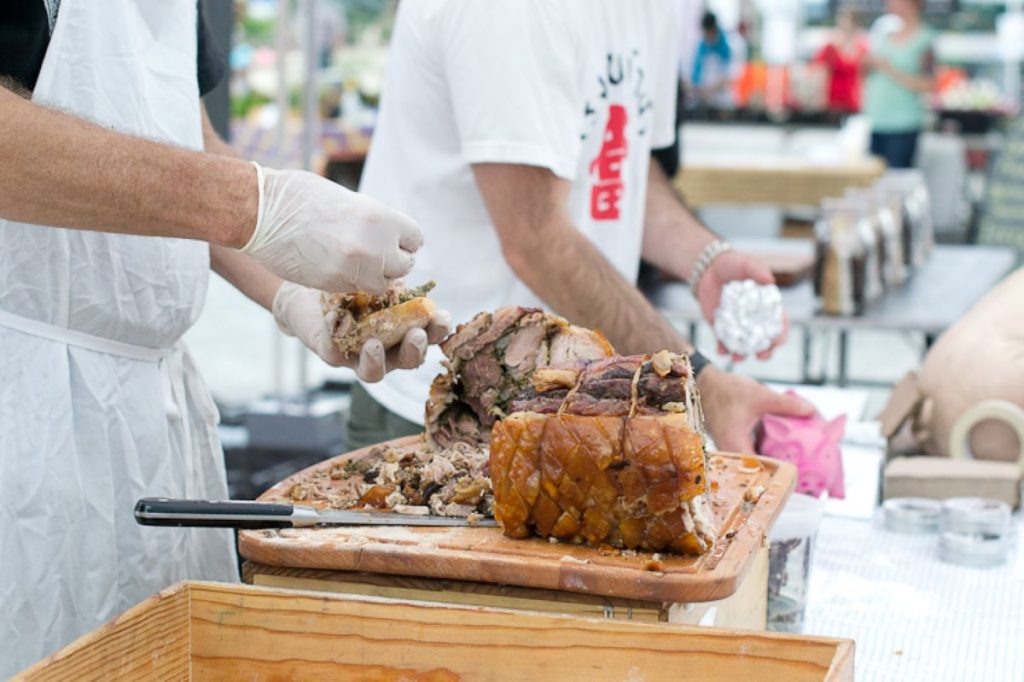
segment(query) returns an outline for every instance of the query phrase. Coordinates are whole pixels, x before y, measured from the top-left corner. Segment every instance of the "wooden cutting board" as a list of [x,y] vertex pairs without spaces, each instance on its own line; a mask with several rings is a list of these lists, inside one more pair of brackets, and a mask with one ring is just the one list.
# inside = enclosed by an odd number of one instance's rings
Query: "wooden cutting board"
[[[662,555],[659,566],[652,565],[652,554],[640,552],[635,556],[604,553],[594,548],[550,542],[544,539],[513,540],[494,528],[334,527],[276,530],[244,531],[239,534],[239,551],[245,559],[265,565],[315,569],[353,571],[471,581],[583,593],[655,602],[688,603],[724,599],[735,592],[795,484],[797,472],[792,465],[758,457],[756,467],[745,466],[741,456],[717,452],[710,456],[710,479],[719,485],[710,493],[713,511],[720,531],[715,549],[700,557]],[[290,476],[260,496],[259,501],[292,501],[287,497],[293,486],[343,461],[365,457],[372,448],[364,448],[326,461]],[[414,448],[423,441],[419,435],[389,442],[390,446]],[[754,502],[744,501],[744,496],[759,486],[765,490]]]

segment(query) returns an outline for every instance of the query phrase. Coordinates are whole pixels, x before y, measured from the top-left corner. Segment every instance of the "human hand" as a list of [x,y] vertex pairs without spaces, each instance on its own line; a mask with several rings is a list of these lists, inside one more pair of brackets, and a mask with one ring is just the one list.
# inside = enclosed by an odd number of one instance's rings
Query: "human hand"
[[275,320],[282,332],[299,340],[329,365],[335,367],[343,366],[353,368],[360,379],[367,382],[380,381],[388,371],[395,369],[413,369],[424,362],[428,345],[440,342],[448,333],[451,323],[451,316],[447,311],[437,310],[424,328],[412,328],[397,346],[386,349],[378,338],[366,341],[358,355],[341,353],[331,340],[335,334],[345,334],[354,322],[351,314],[333,311],[325,315],[321,303],[321,292],[285,281],[279,288],[274,299],[272,309]]
[[364,291],[373,294],[383,293],[391,280],[404,276],[414,265],[414,253],[422,246],[423,234],[413,220],[373,199],[346,189],[315,174],[304,171],[263,169],[257,166],[260,185],[260,204],[256,227],[251,238],[241,250],[279,277],[294,283],[333,293]]
[[700,373],[697,380],[707,429],[718,450],[743,454],[754,453],[754,430],[765,413],[787,416],[808,417],[816,413],[813,406],[796,396],[777,393],[749,377],[728,373],[708,365]]
[[[704,318],[714,327],[715,315],[721,301],[723,287],[729,282],[750,279],[759,284],[773,284],[775,280],[769,269],[757,259],[730,250],[723,253],[715,258],[700,279],[696,295]],[[783,311],[783,331],[773,342],[771,347],[757,354],[758,359],[765,360],[769,358],[776,347],[784,343],[788,335],[788,318]],[[728,350],[719,341],[717,350],[721,354],[727,354]],[[744,360],[743,356],[734,354],[732,358],[736,361]]]

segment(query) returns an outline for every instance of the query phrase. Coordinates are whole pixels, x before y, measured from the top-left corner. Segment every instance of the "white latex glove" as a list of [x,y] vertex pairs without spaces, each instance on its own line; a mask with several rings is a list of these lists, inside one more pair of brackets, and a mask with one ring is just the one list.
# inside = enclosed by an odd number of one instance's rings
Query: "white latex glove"
[[436,344],[447,335],[451,324],[451,316],[447,311],[437,310],[425,328],[415,328],[408,331],[399,346],[385,349],[380,340],[371,338],[363,346],[358,356],[342,354],[330,340],[335,332],[343,334],[353,322],[351,315],[341,315],[333,311],[325,316],[321,304],[321,292],[286,281],[280,286],[273,301],[272,312],[277,323],[282,332],[299,340],[328,364],[335,367],[344,366],[353,368],[360,379],[367,382],[380,381],[388,371],[395,369],[412,369],[424,363],[428,344]]
[[257,224],[250,240],[241,250],[275,274],[286,280],[328,292],[366,291],[372,294],[382,294],[391,280],[404,276],[413,266],[415,252],[422,246],[423,234],[413,220],[373,199],[346,189],[315,174],[303,171],[263,169],[256,163],[259,185],[259,204]]

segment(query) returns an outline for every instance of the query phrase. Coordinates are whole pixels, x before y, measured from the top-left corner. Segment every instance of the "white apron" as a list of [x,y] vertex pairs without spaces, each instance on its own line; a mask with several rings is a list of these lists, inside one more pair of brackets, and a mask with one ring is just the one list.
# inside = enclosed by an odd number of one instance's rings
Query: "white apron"
[[[209,270],[209,245],[195,241],[116,235],[0,221],[0,680],[32,663],[175,581],[186,579],[237,580],[234,547],[229,531],[145,528],[133,521],[133,504],[141,496],[223,498],[227,495],[222,453],[216,431],[217,411],[180,338],[198,317],[205,295]],[[63,0],[32,100],[94,121],[111,129],[195,149],[203,148],[196,67],[196,0]]]

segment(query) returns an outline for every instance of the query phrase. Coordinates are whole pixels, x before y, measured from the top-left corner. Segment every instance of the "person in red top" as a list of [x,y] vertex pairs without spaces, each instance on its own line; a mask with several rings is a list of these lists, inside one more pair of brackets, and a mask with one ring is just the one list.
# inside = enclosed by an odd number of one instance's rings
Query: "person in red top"
[[869,49],[867,40],[858,24],[854,11],[850,8],[844,8],[838,11],[836,29],[831,40],[820,50],[815,59],[817,63],[824,65],[829,74],[828,93],[828,106],[830,111],[838,113],[857,113],[860,109],[861,79],[862,66]]

